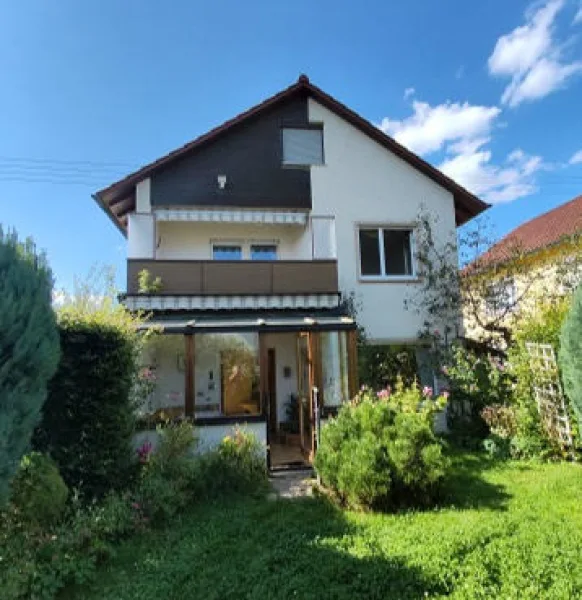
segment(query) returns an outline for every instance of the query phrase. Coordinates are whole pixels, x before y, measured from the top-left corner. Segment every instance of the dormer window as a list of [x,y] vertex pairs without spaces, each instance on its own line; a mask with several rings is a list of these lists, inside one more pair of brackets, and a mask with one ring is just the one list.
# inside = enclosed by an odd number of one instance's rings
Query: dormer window
[[305,128],[284,128],[282,131],[282,161],[284,166],[300,166],[323,165],[323,129],[320,127],[307,127]]

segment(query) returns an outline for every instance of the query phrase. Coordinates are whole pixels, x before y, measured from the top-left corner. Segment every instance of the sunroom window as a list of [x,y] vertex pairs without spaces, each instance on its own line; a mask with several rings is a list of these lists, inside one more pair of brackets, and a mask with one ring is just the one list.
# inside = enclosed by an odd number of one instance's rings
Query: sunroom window
[[411,277],[415,275],[413,259],[413,234],[412,229],[400,228],[372,227],[359,229],[360,269],[360,274],[363,279],[386,279],[402,277]]

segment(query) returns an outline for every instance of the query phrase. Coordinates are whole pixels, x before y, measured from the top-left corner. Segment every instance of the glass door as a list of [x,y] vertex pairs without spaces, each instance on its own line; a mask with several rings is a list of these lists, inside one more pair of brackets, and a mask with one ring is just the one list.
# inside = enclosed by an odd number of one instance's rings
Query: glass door
[[314,368],[313,363],[313,335],[309,333],[299,333],[297,339],[297,363],[299,410],[300,442],[302,451],[308,459],[312,458],[314,451],[314,430],[313,407]]

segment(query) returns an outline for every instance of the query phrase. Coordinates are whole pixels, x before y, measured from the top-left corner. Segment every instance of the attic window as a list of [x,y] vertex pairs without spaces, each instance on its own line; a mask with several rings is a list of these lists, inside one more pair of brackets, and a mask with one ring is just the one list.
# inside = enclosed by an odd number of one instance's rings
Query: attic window
[[323,130],[320,128],[284,128],[282,131],[282,149],[283,165],[292,166],[302,166],[319,165],[323,164]]

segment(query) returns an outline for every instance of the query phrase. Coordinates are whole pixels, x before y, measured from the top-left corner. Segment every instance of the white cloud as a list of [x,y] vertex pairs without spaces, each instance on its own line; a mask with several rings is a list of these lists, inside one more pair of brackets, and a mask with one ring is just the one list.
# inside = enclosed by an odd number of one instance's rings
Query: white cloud
[[494,121],[502,111],[497,107],[491,107],[447,102],[433,107],[427,103],[415,100],[412,104],[414,114],[404,120],[392,120],[384,117],[380,125],[380,129],[394,137],[401,143],[415,152],[425,154],[440,150],[447,144],[453,142],[462,143],[482,137],[488,137]]
[[497,203],[508,202],[533,193],[538,189],[533,175],[543,167],[543,162],[540,156],[531,156],[518,149],[509,154],[502,165],[493,165],[491,151],[482,147],[476,148],[467,147],[464,151],[445,160],[439,167],[443,172],[478,196],[491,203]]
[[403,96],[405,100],[414,95],[415,93],[415,89],[414,87],[410,87],[405,89],[404,94]]
[[499,38],[488,61],[489,74],[504,77],[511,77],[511,81],[503,92],[501,102],[513,107],[525,101],[530,101],[544,97],[563,86],[569,78],[582,70],[582,62],[578,61],[567,63],[562,60],[562,45],[554,39],[554,25],[556,17],[565,4],[565,0],[548,0],[541,6],[535,4],[525,13],[526,23]]
[[580,151],[575,152],[570,159],[569,162],[570,165],[581,164],[582,162],[582,150],[578,150]]
[[544,167],[541,157],[529,155],[519,148],[510,153],[500,166],[492,163],[492,152],[488,147],[494,130],[498,125],[497,120],[502,110],[497,107],[448,102],[435,106],[416,100],[412,104],[413,115],[401,120],[383,119],[380,126],[383,131],[393,136],[401,143],[417,153],[425,155],[444,150],[446,157],[438,167],[456,181],[487,201],[492,203],[507,202],[536,192],[535,173]]
[[582,23],[582,2],[580,2],[580,6],[574,18],[573,23],[573,24],[577,24]]

